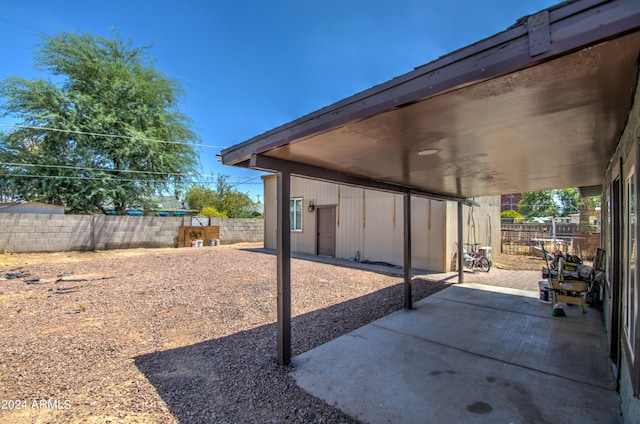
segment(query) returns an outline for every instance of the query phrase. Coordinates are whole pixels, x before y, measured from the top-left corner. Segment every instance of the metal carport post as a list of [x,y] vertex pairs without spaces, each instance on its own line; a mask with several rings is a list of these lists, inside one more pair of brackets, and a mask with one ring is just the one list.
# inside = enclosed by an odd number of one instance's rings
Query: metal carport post
[[458,218],[457,222],[458,234],[457,236],[458,240],[457,259],[458,279],[458,283],[460,284],[464,283],[463,264],[463,234],[463,203],[458,201],[457,206],[457,214]]
[[286,171],[277,172],[277,245],[278,249],[277,256],[277,360],[280,365],[289,365],[291,361],[291,260],[290,221],[290,173]]
[[411,246],[411,194],[408,192],[403,193],[404,233],[404,308],[408,310],[412,309],[412,287],[411,283],[412,273],[412,266],[411,257],[412,253]]

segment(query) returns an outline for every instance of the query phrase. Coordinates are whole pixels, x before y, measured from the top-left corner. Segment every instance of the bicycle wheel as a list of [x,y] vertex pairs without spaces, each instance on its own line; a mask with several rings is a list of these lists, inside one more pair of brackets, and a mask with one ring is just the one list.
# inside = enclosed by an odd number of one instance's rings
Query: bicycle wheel
[[488,259],[485,257],[481,257],[479,261],[480,266],[483,271],[485,272],[489,272],[491,266]]

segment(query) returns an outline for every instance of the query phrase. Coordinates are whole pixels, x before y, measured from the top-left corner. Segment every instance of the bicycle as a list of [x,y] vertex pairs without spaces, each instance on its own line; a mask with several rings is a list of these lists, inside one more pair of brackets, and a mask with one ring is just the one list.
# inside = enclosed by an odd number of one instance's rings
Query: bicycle
[[485,247],[479,248],[480,244],[476,243],[464,243],[465,246],[470,249],[469,251],[465,248],[463,248],[463,265],[475,272],[478,268],[485,272],[489,272],[492,264],[491,258],[490,247]]

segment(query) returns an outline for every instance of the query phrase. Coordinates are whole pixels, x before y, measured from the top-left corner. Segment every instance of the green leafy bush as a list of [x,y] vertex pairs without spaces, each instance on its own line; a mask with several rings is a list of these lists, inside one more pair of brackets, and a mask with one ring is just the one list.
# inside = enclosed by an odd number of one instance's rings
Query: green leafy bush
[[228,216],[224,213],[219,212],[216,208],[212,207],[205,207],[201,209],[200,214],[202,216],[218,218],[228,218]]
[[502,217],[500,218],[511,218],[515,220],[513,221],[519,221],[524,220],[524,215],[514,210],[508,210],[501,212],[500,216]]

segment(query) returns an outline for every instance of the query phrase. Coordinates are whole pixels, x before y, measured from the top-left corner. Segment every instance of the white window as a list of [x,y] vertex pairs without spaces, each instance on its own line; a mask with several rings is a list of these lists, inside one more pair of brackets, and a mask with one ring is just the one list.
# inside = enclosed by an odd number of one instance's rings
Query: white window
[[290,231],[302,231],[302,198],[291,198],[290,201]]

